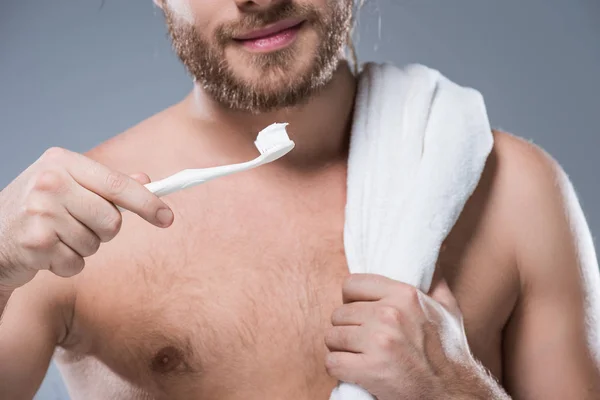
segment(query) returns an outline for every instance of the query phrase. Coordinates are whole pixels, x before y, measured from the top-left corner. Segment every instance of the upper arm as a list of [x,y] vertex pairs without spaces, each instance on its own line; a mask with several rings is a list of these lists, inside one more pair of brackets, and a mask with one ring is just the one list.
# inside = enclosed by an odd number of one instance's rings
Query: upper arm
[[513,224],[517,260],[521,283],[521,290],[518,302],[505,331],[504,344],[504,378],[507,389],[515,399],[600,399],[600,323],[600,276],[591,234],[572,186],[563,170],[547,155],[535,146],[511,137],[503,137],[498,141],[500,163],[504,162],[504,177],[510,213],[508,217]]
[[70,302],[66,282],[66,280],[53,276],[49,273],[40,272],[31,282],[13,292],[2,317],[0,324],[0,398],[10,400],[33,398],[45,376],[56,345],[66,336],[68,315],[64,306]]

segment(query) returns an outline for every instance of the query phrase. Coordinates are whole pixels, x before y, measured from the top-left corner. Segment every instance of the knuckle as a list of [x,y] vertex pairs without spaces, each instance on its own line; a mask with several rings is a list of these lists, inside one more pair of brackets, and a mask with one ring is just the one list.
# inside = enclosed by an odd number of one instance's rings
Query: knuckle
[[347,314],[341,307],[334,310],[331,315],[331,320],[332,324],[335,324],[340,321],[344,319],[344,318]]
[[85,240],[85,254],[81,254],[83,255],[81,256],[88,257],[94,254],[99,250],[101,241],[94,235],[89,235]]
[[369,311],[368,308],[357,303],[353,303],[342,307],[339,309],[337,317],[342,325],[347,323],[352,324],[356,324],[361,322],[365,320],[368,316]]
[[354,284],[355,280],[353,275],[349,275],[343,280],[342,287],[343,291],[346,291],[355,285]]
[[327,345],[328,345],[332,344],[334,340],[335,334],[333,331],[333,329],[329,329],[325,334],[324,336],[324,340]]
[[119,194],[123,192],[127,186],[129,181],[127,177],[120,173],[115,171],[111,171],[106,175],[105,180],[105,184],[108,190],[112,194]]
[[332,320],[338,321],[343,319],[348,316],[348,305],[342,305],[338,307],[331,313],[331,320],[334,321]]
[[70,260],[69,265],[69,272],[72,276],[77,274],[81,272],[85,266],[85,262],[83,258],[79,256],[75,256]]
[[328,353],[325,358],[325,367],[328,373],[332,374],[333,373],[339,368],[340,363],[339,359],[336,355],[332,353]]
[[32,186],[34,190],[42,192],[57,192],[61,190],[65,185],[64,180],[62,176],[58,171],[49,169],[45,169],[37,173],[33,178]]
[[70,253],[63,262],[64,267],[64,271],[67,276],[72,276],[78,273],[82,270],[85,263],[82,257],[73,252]]
[[90,246],[91,253],[90,255],[97,253],[100,248],[101,244],[101,240],[97,237],[95,237],[94,236],[93,241]]
[[419,290],[416,288],[411,286],[406,288],[405,295],[405,303],[413,309],[422,307],[420,305],[421,302]]
[[394,326],[400,323],[402,319],[402,315],[400,311],[396,308],[391,306],[381,306],[376,309],[377,316],[380,321],[384,324]]
[[161,202],[154,197],[154,195],[149,194],[143,201],[140,207],[140,212],[150,217],[154,217],[158,211],[159,208],[161,208]]
[[424,307],[427,304],[423,304],[423,295],[418,289],[414,288],[410,288],[405,294],[404,301],[403,299],[404,308],[412,315],[418,316],[422,316],[425,311]]
[[28,217],[50,217],[53,213],[47,202],[44,202],[37,198],[33,197],[32,198],[28,198],[26,202],[22,205],[21,210],[22,214]]
[[54,231],[42,223],[37,223],[30,227],[22,238],[21,242],[21,246],[27,250],[40,251],[47,251],[54,247],[58,241],[58,237]]
[[52,147],[48,149],[43,153],[42,158],[45,160],[55,161],[61,159],[65,157],[67,153],[67,150],[59,147]]
[[112,212],[104,218],[101,225],[102,225],[105,235],[104,240],[110,240],[116,236],[119,232],[121,228],[122,224],[122,217],[120,213],[116,212]]
[[330,345],[337,344],[341,344],[340,341],[340,337],[339,333],[337,329],[330,329],[325,335],[325,339],[326,343]]
[[396,338],[389,333],[380,331],[373,333],[373,340],[376,345],[381,349],[386,350],[391,350],[395,346],[396,342]]
[[52,264],[50,270],[55,274],[59,276],[67,278],[76,275],[82,271],[85,265],[85,262],[83,258],[75,254],[72,254]]

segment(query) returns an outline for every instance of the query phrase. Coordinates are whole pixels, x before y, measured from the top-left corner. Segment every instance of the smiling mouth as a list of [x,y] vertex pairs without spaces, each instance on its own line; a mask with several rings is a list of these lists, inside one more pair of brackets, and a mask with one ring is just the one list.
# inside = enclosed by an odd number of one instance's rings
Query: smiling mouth
[[282,49],[292,44],[295,40],[299,32],[304,25],[306,21],[302,20],[289,20],[278,23],[266,28],[235,37],[234,41],[249,50],[262,53],[274,51]]

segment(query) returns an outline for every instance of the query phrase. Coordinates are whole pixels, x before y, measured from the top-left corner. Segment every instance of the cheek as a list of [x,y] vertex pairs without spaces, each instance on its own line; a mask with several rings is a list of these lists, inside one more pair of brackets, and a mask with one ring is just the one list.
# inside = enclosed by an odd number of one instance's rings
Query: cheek
[[358,3],[362,0],[308,0],[308,4],[309,3],[318,8],[322,10],[338,10],[342,8],[350,7],[353,3]]
[[296,3],[302,5],[307,5],[322,10],[341,1],[345,1],[343,0],[297,0]]

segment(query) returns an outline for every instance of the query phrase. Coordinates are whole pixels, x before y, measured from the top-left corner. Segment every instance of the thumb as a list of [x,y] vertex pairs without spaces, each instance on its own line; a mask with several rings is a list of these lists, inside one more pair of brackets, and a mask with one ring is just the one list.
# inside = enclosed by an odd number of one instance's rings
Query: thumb
[[150,177],[146,174],[142,173],[133,173],[135,174],[130,174],[129,176],[137,181],[142,184],[146,184],[151,182],[151,181]]
[[443,306],[450,312],[456,315],[462,315],[457,301],[455,297],[449,287],[446,280],[443,277],[437,281],[431,289],[429,295],[430,297]]

